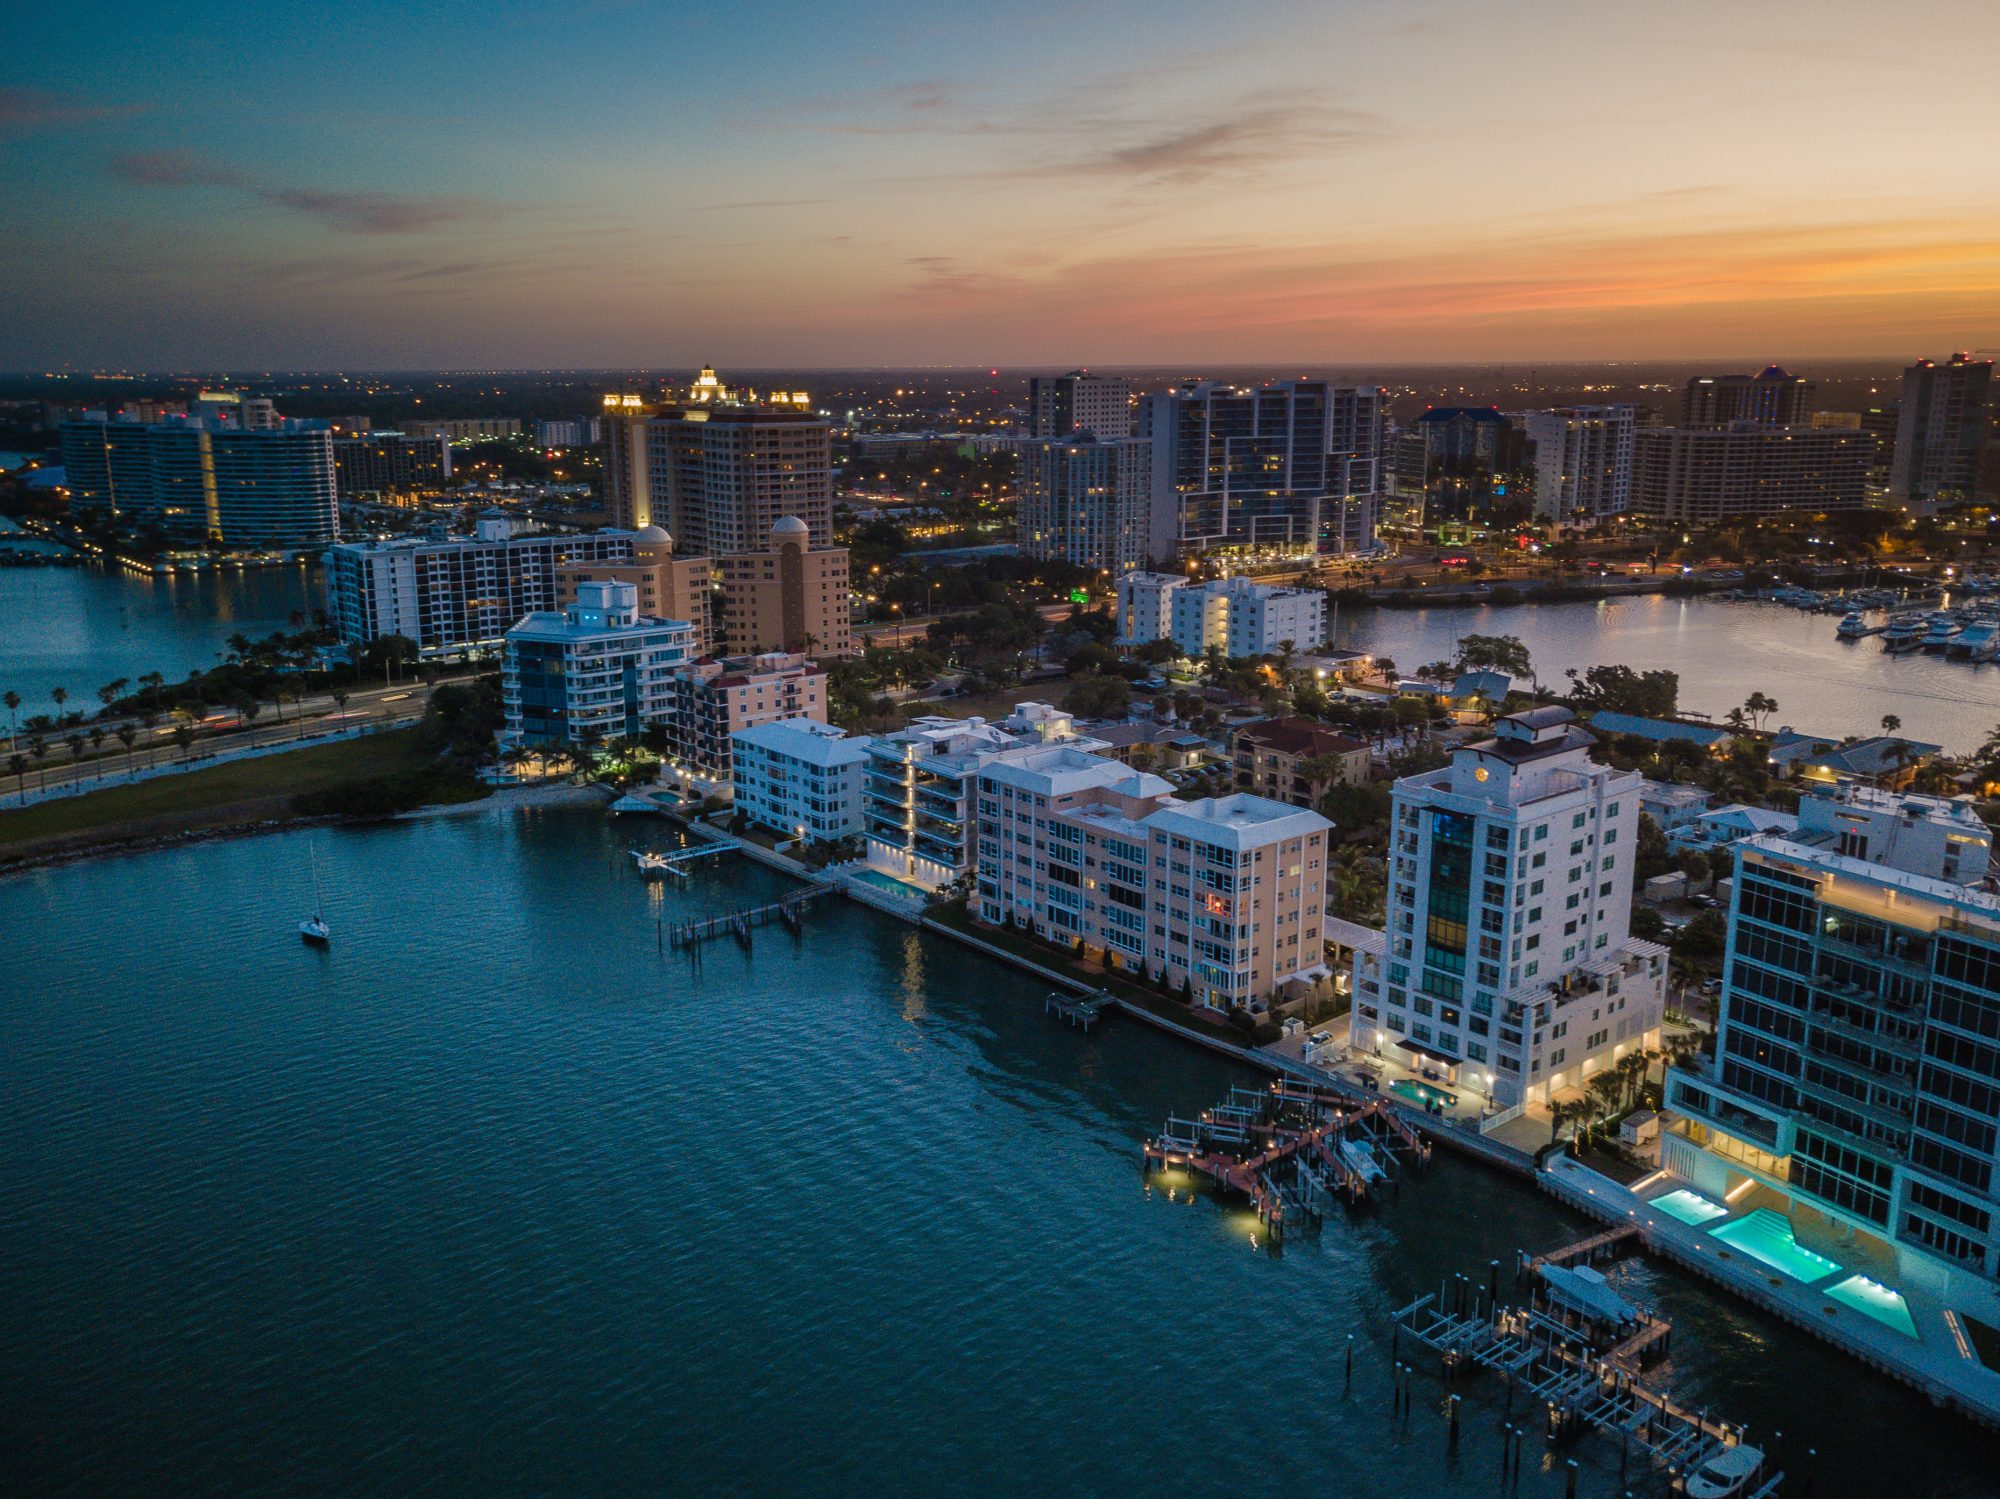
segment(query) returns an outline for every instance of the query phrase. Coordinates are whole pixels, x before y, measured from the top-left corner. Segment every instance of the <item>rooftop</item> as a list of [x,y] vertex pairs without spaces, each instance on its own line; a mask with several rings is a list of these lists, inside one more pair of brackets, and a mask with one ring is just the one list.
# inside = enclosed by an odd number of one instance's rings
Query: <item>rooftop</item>
[[1242,793],[1172,803],[1145,817],[1146,826],[1210,844],[1243,849],[1329,830],[1333,824],[1318,814],[1255,795]]

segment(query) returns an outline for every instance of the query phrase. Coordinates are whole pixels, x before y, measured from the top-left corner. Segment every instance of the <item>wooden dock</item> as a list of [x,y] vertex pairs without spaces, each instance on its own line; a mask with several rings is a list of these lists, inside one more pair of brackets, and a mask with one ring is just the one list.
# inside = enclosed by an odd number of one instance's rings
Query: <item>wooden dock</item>
[[795,933],[801,930],[801,914],[820,898],[837,892],[838,887],[828,883],[815,883],[771,903],[672,925],[668,930],[668,939],[676,949],[695,951],[707,940],[725,935],[734,936],[743,948],[750,949],[752,928],[776,922],[781,923]]
[[1087,1034],[1105,1013],[1115,1010],[1119,1004],[1118,999],[1107,991],[1099,990],[1085,996],[1053,991],[1045,995],[1044,1014],[1052,1014]]
[[1613,1257],[1615,1250],[1629,1242],[1636,1244],[1641,1234],[1638,1223],[1625,1223],[1536,1257],[1530,1264],[1548,1264],[1567,1268],[1579,1263],[1588,1264],[1598,1259]]

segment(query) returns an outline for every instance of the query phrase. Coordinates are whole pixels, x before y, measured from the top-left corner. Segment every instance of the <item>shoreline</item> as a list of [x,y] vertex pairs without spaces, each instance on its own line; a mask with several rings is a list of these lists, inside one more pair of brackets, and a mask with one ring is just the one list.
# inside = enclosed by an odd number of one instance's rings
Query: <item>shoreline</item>
[[595,783],[582,786],[563,783],[545,787],[496,787],[491,796],[465,802],[439,803],[384,817],[319,816],[291,813],[245,822],[225,822],[209,827],[191,827],[176,831],[110,831],[107,835],[89,834],[74,844],[10,859],[0,854],[0,880],[96,859],[134,856],[199,844],[237,840],[301,828],[363,826],[467,814],[503,804],[510,808],[584,804],[602,798],[607,789]]

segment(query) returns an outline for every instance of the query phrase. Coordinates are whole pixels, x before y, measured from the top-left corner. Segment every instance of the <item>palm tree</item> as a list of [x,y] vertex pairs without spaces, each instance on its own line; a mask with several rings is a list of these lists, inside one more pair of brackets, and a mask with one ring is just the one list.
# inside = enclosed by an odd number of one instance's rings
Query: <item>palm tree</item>
[[1900,729],[1902,722],[1899,716],[1892,714],[1884,714],[1880,721],[1881,726],[1885,734],[1893,735]]
[[101,781],[104,773],[101,757],[101,748],[107,733],[101,725],[93,725],[89,731],[89,736],[93,756],[98,759],[97,772],[97,779]]
[[257,743],[255,723],[261,712],[262,703],[253,695],[246,693],[238,702],[239,711],[250,734],[251,747],[255,747]]
[[42,764],[50,750],[46,738],[38,732],[29,736],[29,753],[36,763],[38,775],[38,787],[42,789],[46,787],[45,771]]
[[1744,710],[1750,717],[1753,729],[1761,730],[1762,721],[1764,717],[1777,711],[1779,704],[1760,690],[1754,692],[1748,697],[1743,705]]
[[73,768],[79,767],[87,746],[86,738],[80,733],[72,733],[66,737],[64,743],[72,755]]
[[10,755],[8,761],[8,771],[17,777],[18,796],[21,803],[25,805],[25,774],[30,765],[27,757],[17,752]]
[[18,710],[23,701],[19,693],[10,689],[0,696],[0,701],[8,709],[10,716],[10,748],[14,747],[19,736],[18,723]]
[[153,712],[157,712],[159,707],[159,696],[165,681],[163,674],[157,671],[153,671],[141,675],[137,680],[140,686],[150,694]]
[[158,715],[149,709],[139,714],[139,726],[148,735],[149,759],[149,769],[156,763],[157,738],[151,733],[158,726]]
[[171,736],[183,754],[183,764],[187,763],[195,736],[194,731],[190,723],[182,721],[175,725]]
[[104,684],[97,689],[96,694],[107,711],[121,697],[129,684],[128,679],[122,677]]
[[50,696],[56,706],[57,712],[56,717],[59,724],[63,714],[63,706],[68,699],[69,694],[65,688],[59,686],[51,690]]
[[128,778],[133,772],[132,754],[137,735],[137,731],[131,723],[120,724],[114,733],[123,746],[127,755],[128,769]]
[[1551,1101],[1549,1108],[1551,1120],[1551,1145],[1559,1139],[1562,1126],[1577,1117],[1577,1106],[1566,1102]]

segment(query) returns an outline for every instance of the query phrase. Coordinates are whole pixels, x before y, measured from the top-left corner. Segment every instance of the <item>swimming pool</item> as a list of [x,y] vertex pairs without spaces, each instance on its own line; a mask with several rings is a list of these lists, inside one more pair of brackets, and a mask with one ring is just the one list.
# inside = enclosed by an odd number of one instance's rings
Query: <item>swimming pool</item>
[[1854,1309],[1913,1339],[1917,1338],[1918,1334],[1904,1298],[1897,1292],[1868,1277],[1857,1274],[1827,1289],[1824,1293],[1831,1299]]
[[1742,1218],[1713,1226],[1707,1232],[1738,1251],[1793,1279],[1809,1284],[1844,1269],[1840,1264],[1797,1244],[1789,1220],[1771,1209],[1759,1208]]
[[1447,1109],[1455,1107],[1457,1100],[1456,1095],[1421,1081],[1410,1079],[1397,1079],[1390,1084],[1389,1091],[1405,1100],[1427,1108],[1433,1105]]
[[1652,1200],[1649,1205],[1686,1224],[1697,1227],[1727,1215],[1727,1209],[1688,1189],[1678,1189]]
[[919,901],[927,898],[921,888],[872,869],[849,871],[845,877],[851,881],[868,885],[909,901]]

